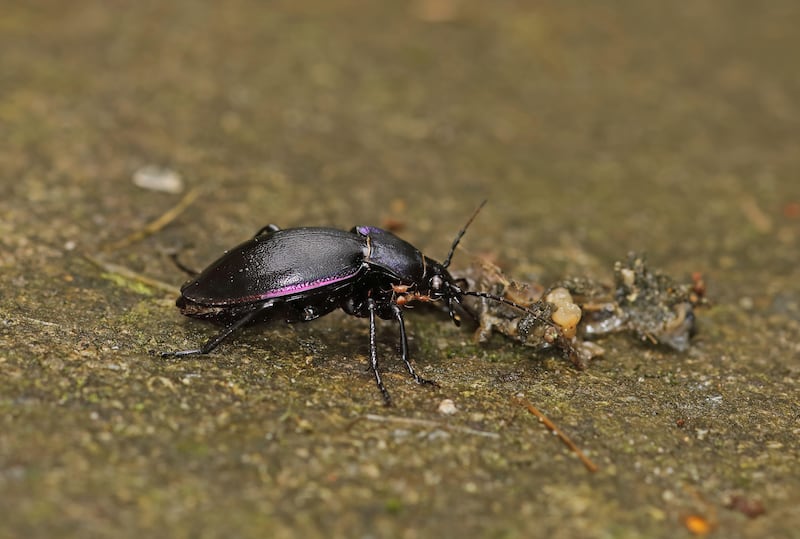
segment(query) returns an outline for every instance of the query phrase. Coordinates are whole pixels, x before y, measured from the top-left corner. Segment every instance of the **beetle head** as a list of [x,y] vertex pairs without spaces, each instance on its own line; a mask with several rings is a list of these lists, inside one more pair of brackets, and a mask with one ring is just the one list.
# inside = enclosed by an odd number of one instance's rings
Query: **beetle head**
[[447,306],[449,314],[455,325],[460,325],[460,320],[455,310],[456,306],[460,305],[463,292],[456,279],[451,276],[445,265],[444,265],[425,257],[425,263],[426,267],[425,276],[425,292],[431,301],[443,301]]
[[456,326],[460,326],[460,320],[456,312],[456,307],[461,305],[462,296],[464,292],[447,270],[456,249],[465,232],[487,201],[483,200],[473,213],[464,226],[459,230],[443,263],[439,263],[424,256],[427,294],[432,301],[441,300],[446,304],[451,319]]
[[[424,256],[426,267],[425,273],[427,289],[425,292],[430,300],[442,300],[447,306],[449,314],[456,327],[460,325],[460,320],[456,312],[456,307],[461,307],[463,296],[471,296],[504,304],[531,315],[536,319],[560,332],[560,328],[551,320],[541,317],[541,314],[532,310],[527,306],[519,304],[504,297],[486,292],[469,290],[465,279],[454,279],[447,269],[458,245],[469,226],[487,201],[483,200],[464,226],[456,235],[449,252],[443,263],[439,263]],[[463,310],[471,314],[467,308]]]

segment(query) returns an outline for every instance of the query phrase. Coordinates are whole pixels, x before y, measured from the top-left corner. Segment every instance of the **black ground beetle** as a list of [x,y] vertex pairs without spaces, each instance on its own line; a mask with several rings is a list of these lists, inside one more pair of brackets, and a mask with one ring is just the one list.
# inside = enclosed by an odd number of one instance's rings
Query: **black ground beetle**
[[180,266],[195,277],[183,285],[176,305],[184,315],[226,324],[224,329],[198,349],[161,353],[162,358],[209,353],[231,334],[248,324],[281,318],[288,322],[307,322],[340,308],[350,315],[369,318],[371,369],[386,404],[392,404],[378,369],[375,317],[396,320],[399,327],[402,359],[414,380],[420,384],[436,384],[419,376],[410,362],[402,307],[413,301],[440,302],[445,306],[453,322],[460,325],[456,310],[465,294],[503,302],[527,312],[527,309],[504,298],[483,292],[463,290],[466,281],[454,279],[447,269],[459,241],[483,205],[484,201],[457,235],[444,262],[440,263],[424,255],[415,247],[390,232],[375,227],[357,226],[348,232],[332,228],[308,227],[281,229],[274,225],[265,226],[251,239],[229,251],[198,274]]

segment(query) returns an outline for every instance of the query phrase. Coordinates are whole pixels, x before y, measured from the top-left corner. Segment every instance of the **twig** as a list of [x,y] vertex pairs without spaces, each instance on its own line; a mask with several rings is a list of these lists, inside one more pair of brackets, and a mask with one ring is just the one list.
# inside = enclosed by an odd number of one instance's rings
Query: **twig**
[[548,429],[559,437],[565,445],[573,451],[583,463],[590,472],[596,472],[598,468],[560,429],[541,412],[530,403],[527,399],[520,397],[515,398],[516,403],[526,408],[529,412],[537,417]]
[[102,253],[107,253],[130,245],[158,232],[179,216],[185,209],[189,207],[202,192],[201,188],[193,188],[184,195],[178,203],[160,216],[140,229],[135,231],[122,239],[107,245],[100,249],[98,256],[83,254],[86,259],[107,273],[140,283],[155,289],[174,294],[176,287],[158,280],[151,278],[120,265],[108,262],[102,258]]
[[175,293],[177,287],[146,276],[123,266],[111,263],[90,255],[84,253],[84,257],[90,262],[102,270],[110,274],[117,275],[123,278],[141,283],[152,288],[169,293]]
[[194,201],[203,191],[199,188],[193,188],[186,193],[177,204],[139,230],[135,231],[126,237],[122,239],[107,245],[101,250],[105,252],[113,251],[128,246],[141,240],[161,230],[178,217],[185,209],[191,205]]
[[760,207],[754,196],[745,196],[740,199],[739,203],[742,211],[745,217],[757,231],[763,234],[766,234],[772,231],[773,225],[772,219]]
[[25,320],[29,322],[41,325],[52,327],[61,327],[61,324],[55,323],[49,321],[37,319],[32,317],[24,316],[19,316],[20,319]]
[[435,421],[397,416],[386,416],[375,414],[366,414],[358,418],[376,422],[399,423],[413,425],[432,428],[438,428],[444,430],[459,432],[496,439],[500,438],[499,433],[476,430],[472,428],[446,424]]

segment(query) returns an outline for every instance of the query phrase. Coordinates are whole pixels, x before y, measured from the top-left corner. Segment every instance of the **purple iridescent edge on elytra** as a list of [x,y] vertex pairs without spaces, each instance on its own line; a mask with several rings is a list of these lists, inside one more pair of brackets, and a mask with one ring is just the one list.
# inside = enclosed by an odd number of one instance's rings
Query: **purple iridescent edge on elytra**
[[313,289],[326,287],[332,284],[352,278],[362,268],[358,267],[357,270],[346,275],[333,278],[322,279],[301,284],[288,286],[260,295],[248,296],[237,299],[236,302],[252,302],[269,299],[283,297]]

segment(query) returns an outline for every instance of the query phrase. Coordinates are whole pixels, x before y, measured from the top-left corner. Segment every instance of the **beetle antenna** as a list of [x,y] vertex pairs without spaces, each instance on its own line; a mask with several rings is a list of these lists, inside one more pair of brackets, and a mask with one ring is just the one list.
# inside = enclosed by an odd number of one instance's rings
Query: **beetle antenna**
[[448,267],[451,261],[453,255],[457,246],[468,228],[479,212],[487,202],[488,199],[484,199],[476,209],[472,215],[464,226],[458,233],[455,238],[448,254],[442,265],[445,269]]

